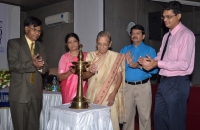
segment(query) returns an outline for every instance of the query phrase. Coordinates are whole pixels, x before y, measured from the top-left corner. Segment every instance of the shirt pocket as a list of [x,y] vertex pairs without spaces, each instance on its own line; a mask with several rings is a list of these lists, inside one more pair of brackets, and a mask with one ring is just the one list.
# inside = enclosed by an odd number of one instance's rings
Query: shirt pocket
[[169,60],[177,60],[178,56],[178,49],[173,47],[169,46],[168,57]]

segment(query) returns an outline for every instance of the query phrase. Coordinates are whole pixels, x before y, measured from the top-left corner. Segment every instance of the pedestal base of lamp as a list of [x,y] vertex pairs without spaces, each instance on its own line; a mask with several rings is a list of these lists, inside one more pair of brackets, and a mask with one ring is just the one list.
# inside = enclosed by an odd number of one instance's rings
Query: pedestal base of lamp
[[88,101],[85,97],[75,97],[72,102],[70,107],[68,108],[75,109],[85,109],[89,108]]

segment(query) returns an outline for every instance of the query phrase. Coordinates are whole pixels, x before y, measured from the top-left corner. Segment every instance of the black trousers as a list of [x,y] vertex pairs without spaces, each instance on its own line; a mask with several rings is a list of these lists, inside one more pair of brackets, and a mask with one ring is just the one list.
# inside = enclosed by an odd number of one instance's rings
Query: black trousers
[[42,99],[33,97],[28,103],[21,103],[10,101],[10,106],[11,114],[14,130],[39,130],[39,119],[42,107]]
[[162,77],[161,80],[160,85],[159,83],[158,90],[156,96],[155,106],[154,117],[154,130],[186,130],[186,116],[187,102],[189,94],[190,88],[190,84],[189,77],[187,76],[176,76],[172,77]]

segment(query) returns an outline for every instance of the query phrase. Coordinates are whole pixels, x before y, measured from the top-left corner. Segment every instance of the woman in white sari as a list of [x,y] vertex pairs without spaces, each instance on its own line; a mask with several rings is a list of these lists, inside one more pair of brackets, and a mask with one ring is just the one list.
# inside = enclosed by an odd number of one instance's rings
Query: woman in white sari
[[87,54],[86,61],[91,62],[91,64],[87,72],[84,73],[84,78],[89,78],[88,81],[88,90],[86,96],[90,101],[92,103],[102,105],[110,106],[111,108],[111,119],[113,126],[114,130],[119,130],[119,123],[121,123],[125,122],[125,118],[124,97],[124,88],[123,90],[124,84],[124,55],[109,50],[109,47],[110,49],[112,43],[110,33],[109,33],[105,31],[102,31],[98,33],[96,41],[97,43],[97,50],[89,53]]

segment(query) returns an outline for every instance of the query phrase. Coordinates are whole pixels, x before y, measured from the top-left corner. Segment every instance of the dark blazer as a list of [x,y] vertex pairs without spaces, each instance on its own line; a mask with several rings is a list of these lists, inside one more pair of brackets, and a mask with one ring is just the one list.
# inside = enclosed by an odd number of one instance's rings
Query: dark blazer
[[[40,72],[32,65],[31,61],[32,59],[30,50],[27,42],[25,36],[21,37],[23,38],[12,39],[8,41],[7,52],[7,57],[8,61],[9,69],[11,72],[10,84],[9,91],[9,100],[12,101],[22,103],[27,103],[31,100],[31,96],[35,96],[37,98],[42,98],[42,77]],[[45,47],[40,42],[36,41],[35,44],[35,54],[39,54],[43,58],[44,62],[45,62],[43,67],[42,68],[42,73],[46,73],[48,71],[48,67],[46,58],[45,53]],[[34,85],[30,84],[30,79],[31,73],[34,73]]]

